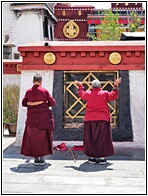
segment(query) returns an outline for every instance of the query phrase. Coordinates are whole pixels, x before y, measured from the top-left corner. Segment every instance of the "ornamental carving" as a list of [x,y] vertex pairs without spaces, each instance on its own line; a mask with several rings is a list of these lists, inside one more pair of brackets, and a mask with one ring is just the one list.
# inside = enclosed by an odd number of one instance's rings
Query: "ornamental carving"
[[50,65],[54,63],[56,59],[56,57],[53,53],[49,52],[45,54],[44,57],[44,61],[46,64],[50,64]]
[[64,16],[66,16],[66,11],[64,9],[62,12],[63,17]]
[[72,20],[71,20],[65,24],[63,28],[63,32],[65,36],[65,37],[70,38],[76,38],[78,35],[80,31],[79,26]]
[[78,15],[81,16],[82,15],[82,11],[80,10],[78,10]]
[[112,53],[111,53],[109,57],[109,61],[113,64],[119,64],[121,61],[121,56],[118,52],[114,52]]

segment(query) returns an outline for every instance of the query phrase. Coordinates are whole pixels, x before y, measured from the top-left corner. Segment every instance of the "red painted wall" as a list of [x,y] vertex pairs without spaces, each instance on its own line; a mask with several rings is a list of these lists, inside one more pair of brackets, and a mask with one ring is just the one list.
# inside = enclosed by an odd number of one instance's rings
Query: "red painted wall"
[[66,38],[64,34],[63,33],[63,28],[66,23],[67,22],[58,22],[55,26],[54,34],[55,38],[62,41],[63,39],[63,41],[67,40],[71,41],[70,40],[74,41],[79,40],[84,40],[82,41],[86,40],[87,41],[88,39],[86,35],[87,35],[88,30],[88,26],[86,21],[84,22],[79,21],[75,21],[76,23],[80,28],[80,32],[78,36],[77,37],[72,39]]
[[[82,70],[87,71],[92,70],[96,71],[101,70],[145,70],[145,41],[108,41],[110,42],[104,41],[98,41],[94,42],[90,41],[76,42],[71,42],[49,41],[49,47],[44,46],[45,42],[41,42],[31,43],[28,45],[20,46],[18,49],[20,54],[23,58],[23,61],[9,60],[3,60],[3,74],[15,73],[19,74],[21,70]],[[109,56],[114,52],[118,52],[121,56],[121,60],[119,64],[112,64],[109,59]],[[44,61],[44,55],[50,51],[55,57],[55,62],[52,64],[46,64]]]
[[21,74],[21,71],[18,71],[18,65],[21,65],[22,63],[22,61],[18,60],[10,60],[12,59],[8,60],[4,59],[3,62],[3,74]]
[[[145,41],[114,41],[104,42],[99,41],[94,42],[90,41],[82,42],[55,42],[51,41],[53,42],[48,42],[50,46],[46,47],[44,46],[44,42],[32,43],[27,46],[21,46],[18,48],[20,53],[23,57],[23,61],[22,66],[19,67],[20,70],[32,70],[36,69],[43,70],[145,70]],[[109,59],[110,54],[114,52],[118,52],[121,56],[121,62],[116,65],[112,64]],[[51,65],[44,63],[44,55],[49,52],[54,54],[56,58],[55,62]]]
[[[72,6],[69,4],[57,3],[55,6],[55,14],[58,19],[58,23],[56,24],[55,25],[54,33],[55,39],[56,39],[64,41],[69,41],[74,40],[72,41],[79,40],[88,40],[87,35],[88,30],[87,17],[88,14],[92,14],[93,10],[94,10],[94,6],[86,6],[88,5],[82,6]],[[70,20],[73,20],[80,28],[80,32],[78,36],[76,38],[70,39],[66,37],[65,36],[63,33],[63,29],[64,25]],[[65,15],[62,15],[63,11],[65,11]],[[82,12],[81,13],[81,15],[78,14],[78,11]]]

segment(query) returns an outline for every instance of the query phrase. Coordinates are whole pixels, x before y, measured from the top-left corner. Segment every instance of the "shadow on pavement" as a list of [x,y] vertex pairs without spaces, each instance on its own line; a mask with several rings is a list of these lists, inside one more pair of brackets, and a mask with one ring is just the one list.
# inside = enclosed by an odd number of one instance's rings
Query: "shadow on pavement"
[[85,172],[97,172],[105,170],[114,170],[111,168],[107,168],[113,164],[114,163],[111,163],[107,162],[107,163],[103,165],[95,164],[91,164],[87,162],[82,163],[79,167],[73,166],[65,166],[65,168],[71,168],[78,171]]
[[46,169],[52,165],[48,163],[45,165],[41,166],[37,166],[32,163],[27,163],[29,164],[25,163],[27,164],[19,164],[18,167],[13,167],[9,169],[13,172],[20,173],[29,173],[42,171]]

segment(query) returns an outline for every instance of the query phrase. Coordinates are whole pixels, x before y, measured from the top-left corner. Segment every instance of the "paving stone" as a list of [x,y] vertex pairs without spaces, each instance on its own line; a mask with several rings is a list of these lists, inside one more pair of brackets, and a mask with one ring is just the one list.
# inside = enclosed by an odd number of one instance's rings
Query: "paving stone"
[[83,151],[73,151],[74,155],[77,161],[75,163],[70,152],[68,151],[55,151],[53,156],[45,156],[46,162],[47,164],[43,166],[34,166],[34,158],[20,155],[20,148],[13,145],[11,140],[9,146],[7,138],[7,146],[3,151],[2,174],[3,180],[2,193],[7,195],[11,194],[15,195],[28,194],[99,194],[131,194],[135,195],[140,194],[146,194],[146,163],[144,160],[145,158],[143,150],[139,151],[129,151],[129,153],[125,151],[122,154],[121,149],[117,150],[115,155],[107,158],[107,164],[103,165],[95,164],[91,164],[86,161],[88,157],[84,155]]

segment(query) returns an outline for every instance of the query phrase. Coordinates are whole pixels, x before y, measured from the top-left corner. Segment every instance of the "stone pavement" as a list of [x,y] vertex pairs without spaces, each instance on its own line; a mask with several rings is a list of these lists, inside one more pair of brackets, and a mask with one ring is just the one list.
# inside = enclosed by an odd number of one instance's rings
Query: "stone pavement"
[[[145,174],[146,167],[145,158],[145,154],[143,150],[132,150],[115,149],[115,155],[111,157],[108,157],[108,163],[104,165],[95,164],[91,164],[87,162],[87,157],[83,153],[83,151],[72,151],[77,161],[75,163],[72,157],[70,151],[54,151],[54,155],[46,156],[46,166],[34,166],[32,157],[26,157],[20,154],[20,147],[17,147],[14,145],[15,137],[3,137],[3,169],[2,167],[3,174],[3,178],[2,193],[7,195],[11,194],[15,195],[20,194],[59,194],[96,194],[100,195],[109,194],[129,194],[146,194],[146,172]],[[71,146],[76,145],[77,142],[70,142]],[[58,141],[54,142],[54,146],[62,142]]]

